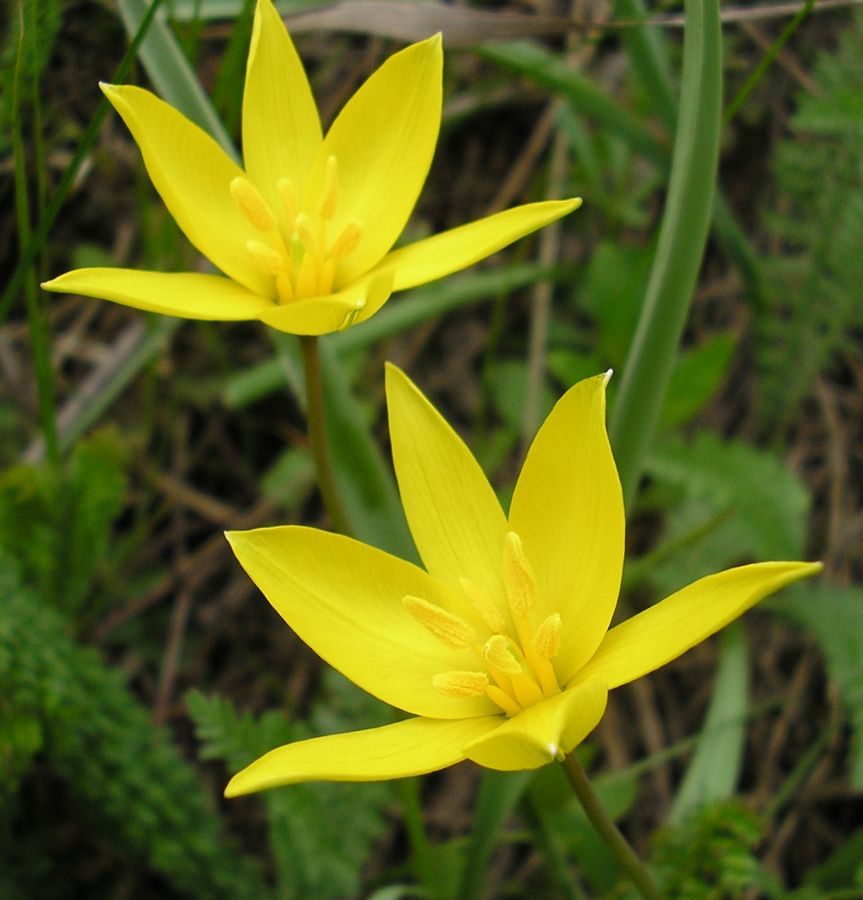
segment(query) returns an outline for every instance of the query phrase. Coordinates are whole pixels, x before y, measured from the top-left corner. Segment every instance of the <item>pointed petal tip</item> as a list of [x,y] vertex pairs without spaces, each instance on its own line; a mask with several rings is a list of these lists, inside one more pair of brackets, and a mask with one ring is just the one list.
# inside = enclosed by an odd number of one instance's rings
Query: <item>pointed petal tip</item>
[[609,384],[614,374],[613,368],[609,368],[605,373],[604,378],[604,383],[606,387]]
[[224,790],[223,795],[226,799],[232,799],[243,795],[244,792],[237,783],[237,776],[233,776],[227,785]]

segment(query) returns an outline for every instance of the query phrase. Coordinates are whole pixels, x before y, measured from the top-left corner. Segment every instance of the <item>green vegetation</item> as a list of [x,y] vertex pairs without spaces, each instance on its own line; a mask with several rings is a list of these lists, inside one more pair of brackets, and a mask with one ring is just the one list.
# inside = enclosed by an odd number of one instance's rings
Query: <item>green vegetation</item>
[[[863,402],[863,15],[839,9],[787,19],[725,23],[721,39],[712,3],[645,9],[640,0],[618,0],[608,22],[591,6],[566,38],[560,23],[510,5],[443,5],[435,12],[446,50],[444,124],[432,171],[406,237],[418,237],[520,202],[582,194],[584,209],[478,267],[398,296],[370,321],[320,341],[336,479],[358,538],[414,560],[388,456],[382,362],[396,360],[460,429],[505,501],[535,422],[573,381],[611,367],[610,429],[627,490],[630,541],[622,604],[635,611],[702,575],[754,559],[823,559],[824,579],[794,587],[664,671],[614,693],[606,719],[579,751],[603,801],[647,862],[667,897],[817,900],[862,896],[863,592],[861,581]],[[297,340],[255,324],[166,321],[105,302],[45,295],[38,282],[79,264],[193,270],[200,262],[155,195],[130,135],[101,99],[99,80],[148,85],[238,156],[245,61],[254,5],[250,0],[122,0],[111,6],[15,0],[0,17],[0,324],[0,896],[7,897],[266,898],[551,896],[634,897],[554,766],[533,774],[482,772],[470,764],[400,784],[307,784],[231,802],[221,797],[228,776],[268,749],[296,739],[388,722],[393,714],[326,667],[279,620],[231,557],[221,531],[289,522],[327,527],[305,435],[303,367]],[[328,27],[316,1],[279,4],[304,18],[294,37],[326,119],[399,41],[428,25],[418,3],[383,6],[380,18],[347,3],[348,32]],[[676,16],[687,18],[686,52]]]

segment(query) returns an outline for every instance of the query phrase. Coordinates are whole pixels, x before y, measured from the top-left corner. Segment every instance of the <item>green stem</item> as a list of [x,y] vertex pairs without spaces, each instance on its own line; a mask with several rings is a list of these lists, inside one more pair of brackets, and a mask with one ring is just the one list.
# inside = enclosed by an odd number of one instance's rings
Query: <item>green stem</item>
[[330,517],[333,528],[344,535],[352,535],[353,530],[339,494],[334,474],[326,427],[324,397],[318,338],[314,336],[300,336],[300,343],[303,359],[306,385],[308,434],[312,453],[316,466],[320,491],[326,509]]
[[[25,269],[23,283],[38,395],[40,421],[48,459],[56,465],[60,458],[56,424],[56,411],[49,331],[37,290],[34,269]],[[13,106],[12,129],[16,218],[19,238],[23,246],[31,240],[30,193],[27,183],[27,171],[22,124],[22,73],[25,35],[34,23],[24,20],[24,5],[20,4],[18,10],[19,18],[19,38],[13,82],[12,101]],[[40,138],[38,131],[39,117],[35,114],[34,137],[37,161],[41,159]],[[37,183],[41,182],[42,172],[37,172]],[[38,92],[34,87],[33,94],[38,97]]]
[[686,0],[686,11],[681,98],[668,193],[653,264],[639,321],[622,377],[609,428],[627,505],[634,495],[645,455],[654,436],[703,256],[714,195],[719,151],[722,82],[721,31],[718,0]]
[[653,878],[609,816],[594,790],[583,768],[573,752],[564,759],[562,765],[569,781],[588,818],[600,836],[618,860],[621,867],[646,900],[662,900],[662,896]]

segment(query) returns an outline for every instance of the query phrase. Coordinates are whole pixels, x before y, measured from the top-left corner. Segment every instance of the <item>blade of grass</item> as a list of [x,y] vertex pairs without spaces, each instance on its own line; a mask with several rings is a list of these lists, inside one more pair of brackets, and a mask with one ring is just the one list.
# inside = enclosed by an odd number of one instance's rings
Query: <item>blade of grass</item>
[[240,128],[242,108],[242,93],[237,88],[237,84],[242,83],[245,77],[246,58],[251,36],[255,4],[255,0],[244,0],[233,25],[230,38],[226,47],[214,86],[212,100],[213,104],[219,111],[229,133],[236,134]]
[[[107,99],[102,98],[84,134],[79,142],[72,159],[30,238],[23,246],[17,265],[0,299],[0,325],[4,322],[14,301],[22,287],[26,274],[44,245],[48,234],[70,192],[81,166],[95,143],[109,107]],[[114,81],[123,81],[136,56],[139,45],[144,38],[162,0],[153,0],[115,72]]]
[[667,166],[668,155],[666,147],[652,136],[643,125],[622,106],[606,94],[588,78],[570,67],[564,60],[534,43],[521,41],[481,45],[477,50],[480,56],[527,76],[563,96],[582,114],[593,119],[604,128],[623,139],[627,144],[662,168]]
[[483,774],[474,810],[473,825],[465,857],[466,861],[457,895],[458,900],[470,900],[480,895],[484,887],[488,861],[496,845],[499,832],[527,789],[534,773],[530,771],[520,772],[506,772],[486,770]]
[[[163,14],[157,13],[139,49],[139,57],[158,94],[165,100],[203,128],[216,139],[222,148],[237,162],[239,157],[231,138],[202,87],[179,43],[167,23]],[[122,20],[129,34],[135,34],[149,10],[146,0],[119,0],[119,8]]]
[[743,757],[749,696],[748,670],[749,656],[740,622],[734,622],[721,633],[720,659],[709,706],[695,752],[675,797],[668,819],[670,824],[680,824],[693,812],[706,803],[723,800],[733,795],[739,781]]
[[814,0],[806,0],[804,5],[784,28],[757,65],[726,109],[724,115],[724,121],[726,125],[740,110],[767,70],[779,54],[786,43],[809,15],[814,5]]
[[[671,86],[672,80],[665,37],[660,27],[652,27],[645,22],[642,26],[622,29],[621,38],[627,50],[629,61],[640,78],[648,94],[652,98],[658,112],[666,125],[673,128],[677,114],[676,104]],[[648,19],[648,12],[642,0],[614,0],[615,18],[633,21]]]
[[[37,387],[39,415],[43,438],[51,461],[57,463],[60,457],[57,436],[55,399],[51,358],[50,335],[37,288],[35,271],[28,265],[24,279],[25,299]],[[27,159],[22,132],[22,89],[25,43],[35,31],[35,22],[25,20],[25,4],[19,2],[17,12],[19,17],[18,40],[12,95],[12,144],[13,148],[16,219],[19,241],[26,246],[32,240],[30,208],[31,199],[28,184]],[[35,14],[36,8],[33,4],[26,4],[31,16]],[[41,135],[36,131],[35,140],[37,149],[41,143]],[[37,150],[36,157],[38,162],[42,154]],[[42,172],[37,170],[37,178],[42,178]],[[37,115],[35,126],[37,130],[39,120]]]
[[719,153],[722,85],[721,32],[718,0],[687,0],[681,99],[667,200],[660,228],[656,254],[648,283],[644,303],[612,413],[609,429],[627,505],[633,497],[647,449],[654,436],[705,247],[714,194]]

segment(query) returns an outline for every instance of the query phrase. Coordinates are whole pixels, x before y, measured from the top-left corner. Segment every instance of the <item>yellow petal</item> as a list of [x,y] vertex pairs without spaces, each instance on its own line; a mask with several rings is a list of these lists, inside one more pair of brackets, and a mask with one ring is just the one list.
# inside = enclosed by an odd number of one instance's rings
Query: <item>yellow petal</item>
[[417,715],[449,719],[488,715],[500,711],[486,696],[452,697],[436,692],[432,685],[433,678],[443,671],[475,669],[477,656],[471,649],[455,650],[433,636],[405,607],[402,601],[405,596],[417,597],[458,614],[460,599],[420,568],[344,536],[298,525],[229,533],[227,537],[241,564],[289,626],[322,658],[363,689],[390,704]]
[[224,273],[257,294],[268,295],[273,291],[272,278],[261,271],[254,263],[246,248],[246,242],[260,237],[232,199],[230,183],[243,174],[212,138],[177,111],[148,91],[132,86],[117,86],[102,84],[102,90],[126,123],[141,152],[150,178],[172,216],[194,246]]
[[700,579],[651,607],[610,630],[593,657],[575,677],[577,681],[599,676],[612,688],[627,683],[664,665],[724,627],[764,597],[795,581],[819,573],[823,567],[820,563],[784,562],[767,562],[738,567]]
[[521,536],[526,553],[535,571],[540,605],[537,620],[556,612],[561,614],[561,648],[554,665],[563,684],[593,655],[610,623],[619,590],[624,551],[624,513],[621,488],[605,429],[605,374],[579,382],[560,399],[540,429],[530,449],[514,492],[509,517],[510,527]]
[[331,234],[338,235],[354,221],[360,224],[362,233],[356,247],[339,262],[336,275],[338,285],[349,282],[366,272],[383,257],[401,233],[416,202],[430,166],[439,129],[442,97],[442,53],[440,37],[436,36],[393,55],[363,84],[337,117],[326,136],[306,197],[307,205],[315,202],[322,194],[328,158],[335,155],[340,183],[340,197],[331,226]]
[[599,722],[605,710],[608,691],[601,679],[592,679],[528,708],[523,712],[503,722],[499,727],[476,739],[464,748],[465,756],[483,766],[506,771],[536,768],[562,758],[587,736]]
[[281,202],[277,187],[278,179],[286,179],[295,185],[303,185],[307,179],[322,142],[321,128],[316,105],[303,67],[279,14],[269,0],[258,0],[249,53],[243,103],[243,156],[247,174],[268,201],[273,210],[279,209]]
[[272,327],[281,331],[304,335],[320,335],[342,330],[365,320],[379,310],[391,294],[392,276],[388,273],[383,273],[369,280],[363,280],[338,293],[322,297],[305,299],[281,305],[270,305],[260,315],[261,320]]
[[314,780],[341,781],[375,781],[419,775],[445,768],[464,759],[463,747],[467,742],[497,727],[501,719],[495,716],[461,720],[440,720],[414,718],[381,727],[348,733],[323,736],[282,746],[264,755],[233,777],[225,790],[225,797],[233,797],[279,786]]
[[460,579],[467,578],[488,596],[495,597],[501,594],[500,571],[506,523],[500,504],[480,467],[464,443],[411,381],[395,365],[386,366],[386,387],[392,452],[404,509],[416,546],[428,572],[460,591]]
[[382,259],[377,268],[383,271],[392,269],[395,273],[394,290],[398,291],[430,282],[472,265],[522,237],[564,216],[581,205],[581,199],[575,198],[570,200],[541,202],[519,206],[444,232],[395,250]]
[[71,271],[43,284],[45,290],[62,293],[73,293],[116,302],[134,308],[182,318],[226,321],[257,319],[262,311],[272,306],[272,300],[253,293],[235,282],[221,276],[191,273],[168,273],[116,268],[87,268]]

